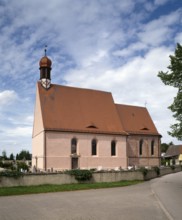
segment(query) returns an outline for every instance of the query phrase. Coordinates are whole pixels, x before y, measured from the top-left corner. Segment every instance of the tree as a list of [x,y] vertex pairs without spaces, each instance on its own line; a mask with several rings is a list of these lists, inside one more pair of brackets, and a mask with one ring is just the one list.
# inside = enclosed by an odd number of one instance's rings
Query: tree
[[10,155],[10,160],[14,160],[14,156],[12,152]]
[[27,160],[31,160],[31,153],[30,155],[29,151],[23,150],[18,154],[16,156],[16,160],[25,160],[23,159]]
[[16,154],[16,160],[19,160],[19,154]]
[[176,123],[172,125],[171,126],[171,131],[167,132],[173,137],[175,137],[179,140],[182,140],[182,46],[178,43],[175,50],[175,54],[174,55],[170,55],[170,64],[167,68],[170,70],[166,72],[159,71],[158,75],[165,85],[169,85],[174,87],[178,89],[176,97],[174,97],[174,101],[173,102],[168,108],[173,112],[173,116],[176,120]]
[[3,150],[2,153],[2,158],[5,160],[9,159],[7,158],[7,154],[5,150]]
[[161,143],[161,152],[164,153],[166,152],[169,146],[167,143]]
[[166,153],[167,149],[168,151],[169,146],[174,145],[173,142],[168,143],[170,144],[165,143],[161,143],[161,153]]

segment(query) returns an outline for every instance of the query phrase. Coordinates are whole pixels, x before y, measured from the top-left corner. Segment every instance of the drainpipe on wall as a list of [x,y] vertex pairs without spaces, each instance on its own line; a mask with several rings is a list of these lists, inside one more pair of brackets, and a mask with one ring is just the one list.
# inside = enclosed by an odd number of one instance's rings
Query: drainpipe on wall
[[47,170],[46,163],[46,131],[44,131],[44,170],[46,171]]
[[36,171],[37,173],[38,163],[38,158],[39,157],[35,156],[35,165]]

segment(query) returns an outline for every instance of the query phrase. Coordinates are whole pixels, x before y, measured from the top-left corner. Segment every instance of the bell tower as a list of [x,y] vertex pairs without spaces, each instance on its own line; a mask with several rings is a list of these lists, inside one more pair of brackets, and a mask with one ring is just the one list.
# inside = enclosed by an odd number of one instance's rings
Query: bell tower
[[49,89],[51,85],[51,69],[52,61],[47,57],[46,53],[47,51],[45,47],[45,54],[41,59],[39,63],[40,69],[39,67],[40,71],[40,78],[41,84],[45,89]]

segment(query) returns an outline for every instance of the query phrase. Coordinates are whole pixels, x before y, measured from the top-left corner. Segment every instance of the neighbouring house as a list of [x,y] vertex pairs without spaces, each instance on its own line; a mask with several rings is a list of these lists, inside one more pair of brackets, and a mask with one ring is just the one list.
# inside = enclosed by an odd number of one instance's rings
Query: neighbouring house
[[115,104],[111,93],[109,92],[87,89],[70,87],[61,85],[51,84],[51,68],[52,62],[46,55],[40,61],[40,80],[37,84],[32,143],[32,166],[39,170],[48,170],[85,169],[125,169],[129,166],[160,166],[160,140],[161,136],[158,132],[146,108],[142,107],[119,104]]
[[164,157],[166,160],[169,166],[170,165],[177,165],[182,164],[182,145],[170,145]]

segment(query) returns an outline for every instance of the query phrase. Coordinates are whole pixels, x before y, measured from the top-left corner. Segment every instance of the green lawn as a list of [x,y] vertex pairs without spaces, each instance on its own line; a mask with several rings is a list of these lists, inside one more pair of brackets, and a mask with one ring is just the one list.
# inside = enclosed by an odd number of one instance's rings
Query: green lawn
[[106,188],[119,187],[128,186],[140,183],[143,181],[139,181],[135,180],[137,181],[125,181],[106,183],[85,183],[73,184],[53,185],[46,185],[32,186],[28,186],[8,187],[0,187],[0,196],[6,196],[19,195],[32,194],[43,193],[54,192],[73,191],[78,190],[95,189]]

